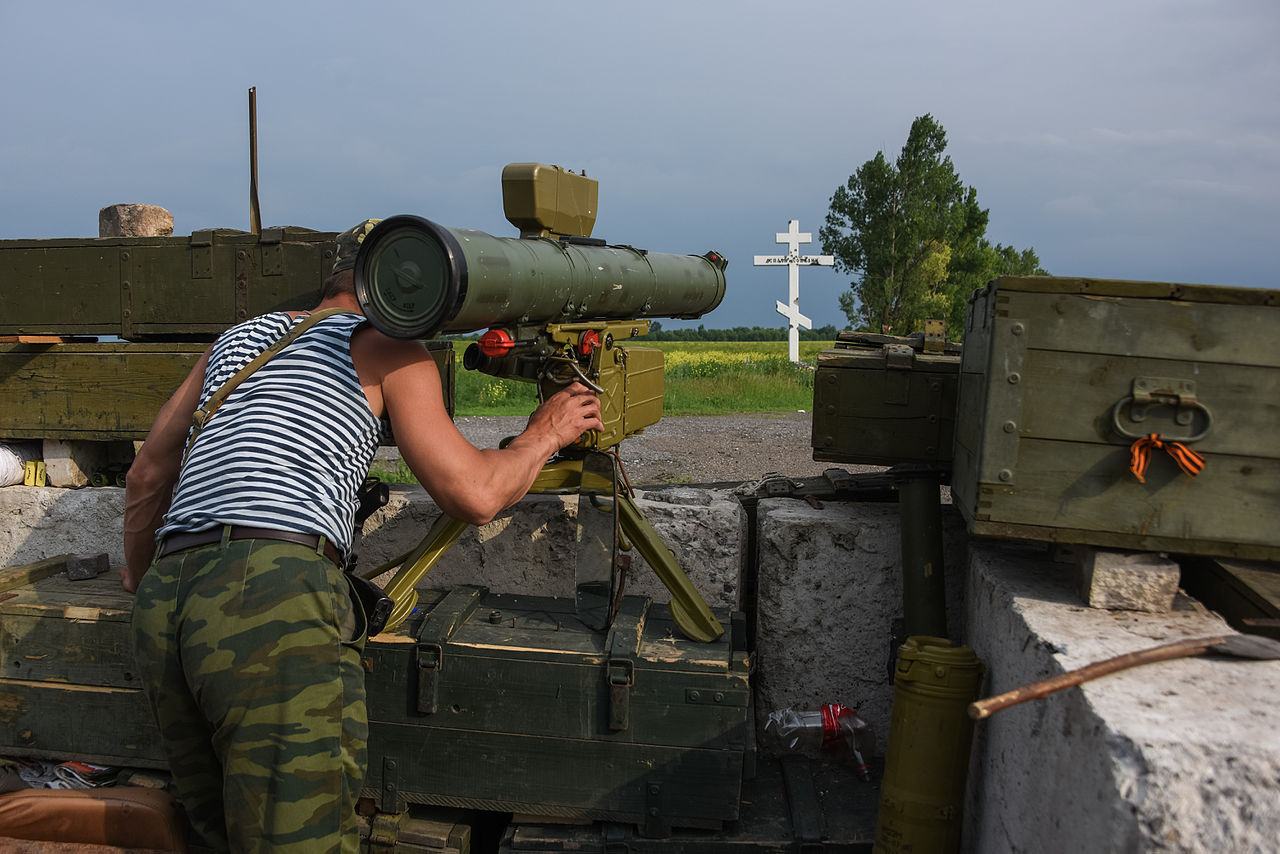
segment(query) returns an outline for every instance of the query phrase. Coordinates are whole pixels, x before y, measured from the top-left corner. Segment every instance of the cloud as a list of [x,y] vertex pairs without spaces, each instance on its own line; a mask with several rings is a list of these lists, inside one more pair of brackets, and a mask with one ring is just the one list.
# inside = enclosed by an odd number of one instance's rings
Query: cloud
[[1052,199],[1045,202],[1043,207],[1047,213],[1068,218],[1089,219],[1098,219],[1106,215],[1103,209],[1092,196],[1083,194],[1074,194],[1069,196]]

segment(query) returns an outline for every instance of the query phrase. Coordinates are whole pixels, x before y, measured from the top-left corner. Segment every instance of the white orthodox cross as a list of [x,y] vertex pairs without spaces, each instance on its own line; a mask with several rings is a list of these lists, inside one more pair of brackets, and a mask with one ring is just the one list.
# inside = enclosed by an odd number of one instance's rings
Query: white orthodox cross
[[801,233],[798,229],[798,220],[790,220],[788,232],[776,233],[776,243],[788,245],[789,251],[786,256],[755,256],[754,266],[779,266],[786,265],[789,269],[789,303],[776,301],[776,311],[788,319],[789,358],[793,362],[799,363],[799,328],[812,329],[812,320],[801,314],[799,308],[799,266],[834,266],[834,256],[824,255],[799,255],[799,244],[812,242],[812,233]]

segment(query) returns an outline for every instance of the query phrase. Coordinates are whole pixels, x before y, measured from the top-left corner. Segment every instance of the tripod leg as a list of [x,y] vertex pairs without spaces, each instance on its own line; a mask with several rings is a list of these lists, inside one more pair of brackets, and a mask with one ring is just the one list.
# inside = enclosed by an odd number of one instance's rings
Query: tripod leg
[[653,569],[672,596],[670,610],[677,625],[688,638],[704,643],[714,641],[723,635],[724,629],[711,612],[709,606],[680,566],[674,554],[662,541],[660,536],[629,496],[620,493],[617,498],[619,523],[626,538],[630,540]]
[[384,631],[393,629],[405,620],[412,612],[418,600],[416,587],[419,581],[457,539],[468,526],[442,513],[436,520],[418,547],[406,555],[400,569],[384,590],[395,604]]

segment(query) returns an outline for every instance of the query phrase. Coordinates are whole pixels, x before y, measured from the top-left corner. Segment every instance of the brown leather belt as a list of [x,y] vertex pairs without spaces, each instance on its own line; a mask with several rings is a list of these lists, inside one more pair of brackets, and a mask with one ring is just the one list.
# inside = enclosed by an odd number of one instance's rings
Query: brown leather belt
[[[229,540],[258,539],[280,541],[302,545],[314,550],[322,538],[318,535],[287,531],[239,526],[230,526]],[[158,551],[157,558],[162,558],[181,550],[221,542],[225,526],[198,532],[173,534],[165,537]],[[323,551],[324,555],[339,567],[343,565],[338,551],[332,542],[325,539]]]

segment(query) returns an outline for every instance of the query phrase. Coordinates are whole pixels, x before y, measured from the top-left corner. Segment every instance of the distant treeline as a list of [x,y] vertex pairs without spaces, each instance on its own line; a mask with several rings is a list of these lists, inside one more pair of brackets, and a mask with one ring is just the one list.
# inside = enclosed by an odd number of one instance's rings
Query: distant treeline
[[[695,328],[664,329],[659,321],[653,321],[648,334],[643,338],[653,341],[785,341],[788,337],[788,329],[775,327],[741,326],[726,329],[706,329],[702,324]],[[837,334],[837,329],[833,324],[809,330],[801,329],[799,333],[800,340],[835,341]]]
[[[728,342],[783,341],[788,340],[788,330],[784,328],[754,326],[750,327],[740,326],[727,329],[706,329],[702,324],[695,328],[664,329],[658,320],[651,322],[650,332],[641,338],[650,341],[723,341]],[[799,340],[812,341],[835,341],[838,330],[833,324],[813,329],[799,331]],[[480,332],[445,335],[443,339],[459,341],[473,341],[480,337]]]

